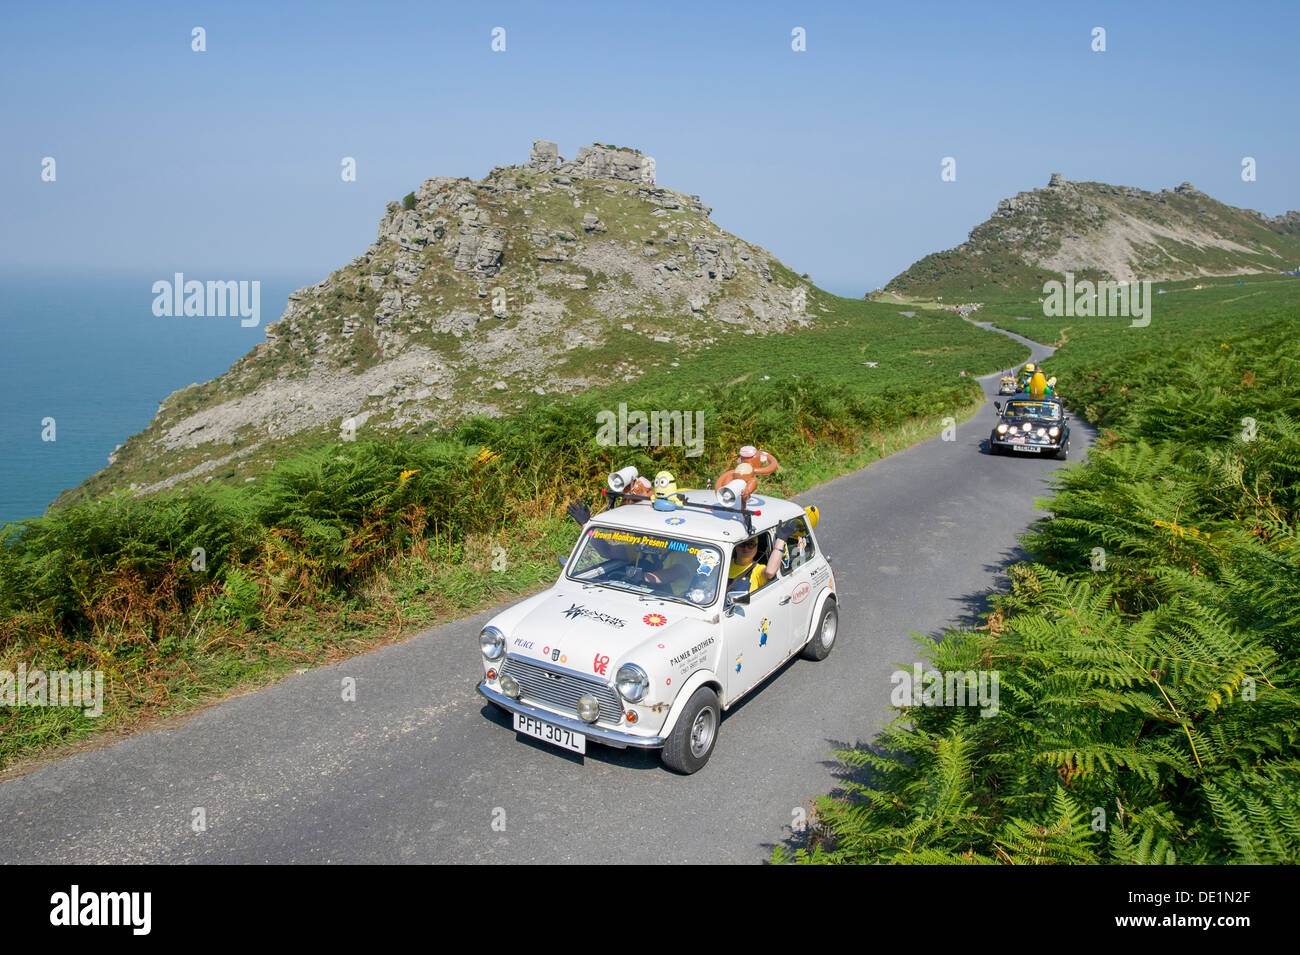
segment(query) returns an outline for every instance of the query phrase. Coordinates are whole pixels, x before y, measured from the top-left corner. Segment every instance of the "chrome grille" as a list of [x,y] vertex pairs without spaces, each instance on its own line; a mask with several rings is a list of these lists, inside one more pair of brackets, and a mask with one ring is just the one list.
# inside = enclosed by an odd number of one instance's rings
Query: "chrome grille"
[[500,672],[515,679],[520,687],[520,700],[527,702],[543,703],[577,718],[578,699],[585,694],[596,698],[599,704],[598,724],[617,725],[622,721],[622,703],[614,689],[603,683],[562,670],[549,669],[531,661],[509,655]]

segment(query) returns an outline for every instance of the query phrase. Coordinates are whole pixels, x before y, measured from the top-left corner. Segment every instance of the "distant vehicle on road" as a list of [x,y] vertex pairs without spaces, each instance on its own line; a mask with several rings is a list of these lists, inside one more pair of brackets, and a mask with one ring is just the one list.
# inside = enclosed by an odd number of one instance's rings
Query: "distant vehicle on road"
[[990,434],[989,447],[991,453],[1020,453],[1049,454],[1062,459],[1068,457],[1070,438],[1069,417],[1059,397],[1032,398],[1024,395],[1007,400],[1005,407],[999,402],[993,402],[1000,420]]

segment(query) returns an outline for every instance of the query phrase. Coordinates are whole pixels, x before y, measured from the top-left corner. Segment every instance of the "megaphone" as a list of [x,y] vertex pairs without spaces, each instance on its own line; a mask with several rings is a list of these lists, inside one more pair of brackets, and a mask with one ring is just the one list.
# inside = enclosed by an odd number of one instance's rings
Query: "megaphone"
[[617,492],[624,492],[639,476],[637,469],[633,466],[628,466],[618,471],[611,473],[608,478],[608,485],[611,490]]
[[716,498],[718,503],[724,507],[735,509],[741,508],[743,501],[743,495],[746,488],[746,481],[739,479],[735,479],[716,490]]

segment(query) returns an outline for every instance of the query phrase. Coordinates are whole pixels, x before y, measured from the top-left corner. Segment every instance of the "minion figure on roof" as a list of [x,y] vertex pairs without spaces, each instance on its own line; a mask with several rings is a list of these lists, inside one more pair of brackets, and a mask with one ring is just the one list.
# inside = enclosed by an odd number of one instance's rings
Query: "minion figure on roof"
[[1038,369],[1033,362],[1029,362],[1024,366],[1019,375],[1017,381],[1017,385],[1018,391],[1023,392],[1027,390],[1030,381]]
[[672,510],[685,503],[685,496],[679,492],[674,476],[670,472],[662,471],[655,476],[652,506],[658,510]]

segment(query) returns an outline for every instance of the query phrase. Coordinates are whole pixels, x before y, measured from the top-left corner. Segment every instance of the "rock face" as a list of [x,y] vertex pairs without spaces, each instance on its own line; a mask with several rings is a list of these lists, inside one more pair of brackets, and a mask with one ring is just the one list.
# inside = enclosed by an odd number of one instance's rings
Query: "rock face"
[[534,142],[530,154],[529,162],[524,167],[531,172],[554,172],[559,160],[558,146],[555,142],[539,140]]
[[539,140],[534,141],[528,163],[523,167],[530,172],[549,173],[569,178],[596,178],[627,182],[641,182],[653,185],[655,164],[653,159],[635,150],[598,144],[581,147],[576,159],[566,161],[559,155],[557,143]]
[[[971,231],[967,242],[951,250],[927,256],[889,282],[887,290],[919,295],[1003,287],[1031,288],[1069,272],[1124,281],[1144,279],[1162,280],[1280,270],[1289,262],[1300,261],[1300,233],[1293,213],[1272,218],[1219,203],[1184,181],[1175,188],[1154,193],[1132,187],[1070,181],[1053,172],[1046,187],[1001,200],[991,218]],[[1260,238],[1259,224],[1270,230],[1275,237]]]
[[[82,488],[95,493],[135,482],[141,493],[208,477],[239,481],[256,462],[273,462],[278,441],[308,433],[321,443],[333,441],[351,425],[358,438],[448,425],[469,414],[504,414],[528,395],[574,392],[646,372],[641,348],[608,367],[581,357],[599,350],[613,329],[642,335],[648,346],[705,344],[727,330],[760,335],[790,331],[811,324],[817,292],[761,249],[718,228],[700,198],[656,185],[653,160],[636,150],[593,144],[566,161],[553,141],[536,140],[524,164],[498,166],[481,180],[434,176],[415,189],[414,208],[389,201],[370,248],[321,282],[293,293],[281,318],[265,327],[266,341],[212,382],[190,386],[166,398],[148,429],[128,440],[110,465]],[[805,307],[792,310],[796,287],[804,290]]]

